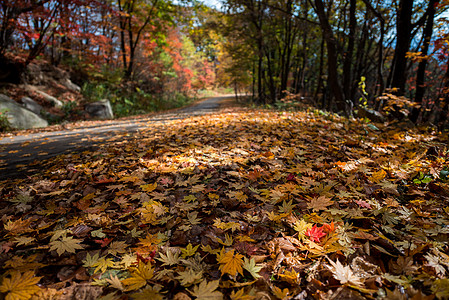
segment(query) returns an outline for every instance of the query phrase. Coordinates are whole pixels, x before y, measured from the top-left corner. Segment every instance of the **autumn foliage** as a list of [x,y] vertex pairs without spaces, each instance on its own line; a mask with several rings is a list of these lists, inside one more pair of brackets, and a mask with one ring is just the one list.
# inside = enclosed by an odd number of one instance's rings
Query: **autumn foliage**
[[42,171],[25,179],[8,180],[0,183],[0,264],[1,268],[0,293],[8,299],[53,299],[83,292],[91,298],[118,299],[223,299],[290,299],[329,299],[330,295],[339,299],[381,298],[396,299],[443,299],[449,297],[447,275],[449,271],[448,236],[449,212],[447,208],[449,161],[447,146],[442,142],[446,137],[416,130],[400,131],[394,127],[349,120],[317,111],[303,112],[282,112],[240,109],[230,109],[217,114],[153,124],[130,139],[120,135],[105,147],[94,151],[64,155],[42,163]]

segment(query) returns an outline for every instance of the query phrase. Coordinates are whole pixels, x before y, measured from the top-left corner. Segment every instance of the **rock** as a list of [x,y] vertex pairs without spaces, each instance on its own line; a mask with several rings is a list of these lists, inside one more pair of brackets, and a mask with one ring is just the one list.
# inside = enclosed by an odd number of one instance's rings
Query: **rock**
[[366,118],[365,117],[369,119],[373,122],[382,123],[386,121],[385,117],[379,112],[371,109],[360,107],[358,107],[358,109],[357,116],[362,118]]
[[41,111],[43,110],[43,107],[37,103],[37,102],[32,99],[28,97],[23,97],[21,100],[21,102],[24,107],[38,115],[41,115]]
[[73,83],[70,79],[66,79],[62,81],[63,85],[70,90],[76,92],[80,92],[81,90],[81,88],[77,85]]
[[30,85],[26,85],[25,87],[28,91],[37,93],[39,95],[44,98],[45,101],[50,103],[55,107],[60,108],[64,105],[63,104],[61,101],[54,97],[40,90],[35,86]]
[[85,107],[85,111],[90,115],[95,118],[106,119],[110,119],[114,117],[111,105],[109,101],[110,100],[104,99],[103,100],[87,104]]
[[7,110],[6,115],[12,127],[18,129],[26,129],[44,127],[48,126],[48,122],[33,112],[23,107],[8,97],[4,95],[0,94],[0,111]]

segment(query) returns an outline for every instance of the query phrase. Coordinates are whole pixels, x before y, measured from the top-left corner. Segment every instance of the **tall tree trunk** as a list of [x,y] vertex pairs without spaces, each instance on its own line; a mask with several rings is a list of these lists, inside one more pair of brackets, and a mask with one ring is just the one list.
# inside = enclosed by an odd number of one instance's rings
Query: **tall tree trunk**
[[335,99],[335,103],[339,111],[343,111],[347,116],[348,114],[343,93],[338,77],[337,45],[337,42],[330,25],[327,17],[325,11],[324,5],[322,0],[315,0],[315,6],[320,22],[321,29],[326,42],[327,49],[328,63],[328,80],[330,87],[332,95]]
[[449,95],[447,91],[449,91],[449,58],[447,61],[447,68],[444,79],[444,90],[445,90],[442,110],[439,116],[439,120],[438,125],[440,130],[446,127],[446,124],[448,120],[449,106]]
[[390,87],[398,89],[396,94],[403,95],[405,91],[405,85],[407,77],[406,73],[407,61],[406,54],[409,50],[411,41],[412,29],[411,16],[412,18],[414,0],[400,0],[398,13],[397,14],[397,22],[396,26],[397,34],[396,45],[394,57],[394,63],[392,72],[392,81]]
[[[423,34],[424,41],[421,49],[422,55],[427,56],[429,48],[430,43],[433,33],[433,29],[434,21],[436,10],[436,4],[438,4],[439,0],[430,0],[428,5],[427,14],[427,21],[424,29]],[[416,86],[415,103],[422,104],[423,97],[426,89],[425,84],[425,73],[428,61],[427,57],[425,57],[419,62],[418,66],[416,82]],[[420,109],[414,108],[410,117],[413,123],[418,120]]]
[[343,69],[343,84],[345,99],[353,101],[352,96],[352,72],[353,56],[355,40],[355,31],[357,24],[356,15],[355,17],[356,7],[356,0],[350,0],[349,15],[349,31],[347,51],[345,53]]
[[[324,43],[325,45],[324,37],[322,37],[320,48],[320,56],[319,69],[318,80],[315,92],[314,98],[318,100],[318,95],[320,91],[321,90],[322,90],[323,79],[324,53]],[[324,101],[324,95],[323,93],[322,100],[322,107],[323,109],[326,105],[326,103]]]

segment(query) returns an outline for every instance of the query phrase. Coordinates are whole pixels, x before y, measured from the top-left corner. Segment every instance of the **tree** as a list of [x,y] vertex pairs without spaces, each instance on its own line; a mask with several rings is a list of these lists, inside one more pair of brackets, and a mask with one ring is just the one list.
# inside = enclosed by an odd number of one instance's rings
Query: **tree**
[[348,113],[346,106],[344,95],[339,81],[338,74],[337,47],[337,42],[330,25],[328,17],[327,17],[323,1],[321,0],[315,0],[315,8],[320,21],[320,25],[322,30],[323,36],[326,42],[327,55],[328,59],[328,77],[331,90],[338,110],[343,112]]

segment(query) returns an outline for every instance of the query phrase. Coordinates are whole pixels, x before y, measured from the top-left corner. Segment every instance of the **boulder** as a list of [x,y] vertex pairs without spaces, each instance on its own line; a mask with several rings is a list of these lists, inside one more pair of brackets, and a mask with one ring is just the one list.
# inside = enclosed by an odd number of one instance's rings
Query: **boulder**
[[104,119],[110,119],[114,117],[111,105],[109,101],[110,100],[104,99],[103,100],[87,104],[85,107],[85,111],[91,116],[95,118]]
[[38,115],[41,115],[41,111],[43,110],[43,107],[37,103],[37,102],[32,99],[28,97],[23,97],[20,102],[21,102],[24,107]]
[[38,88],[35,86],[30,85],[26,85],[25,87],[28,91],[36,93],[42,97],[43,97],[44,101],[51,103],[54,107],[60,108],[64,105],[63,104],[61,101],[54,97],[42,91]]
[[81,90],[81,88],[77,85],[73,83],[70,79],[66,79],[62,81],[62,84],[68,89],[74,92],[80,92]]
[[6,111],[6,115],[10,124],[13,128],[20,129],[26,129],[44,127],[48,126],[48,122],[33,112],[23,107],[8,97],[4,95],[0,94],[0,111]]

